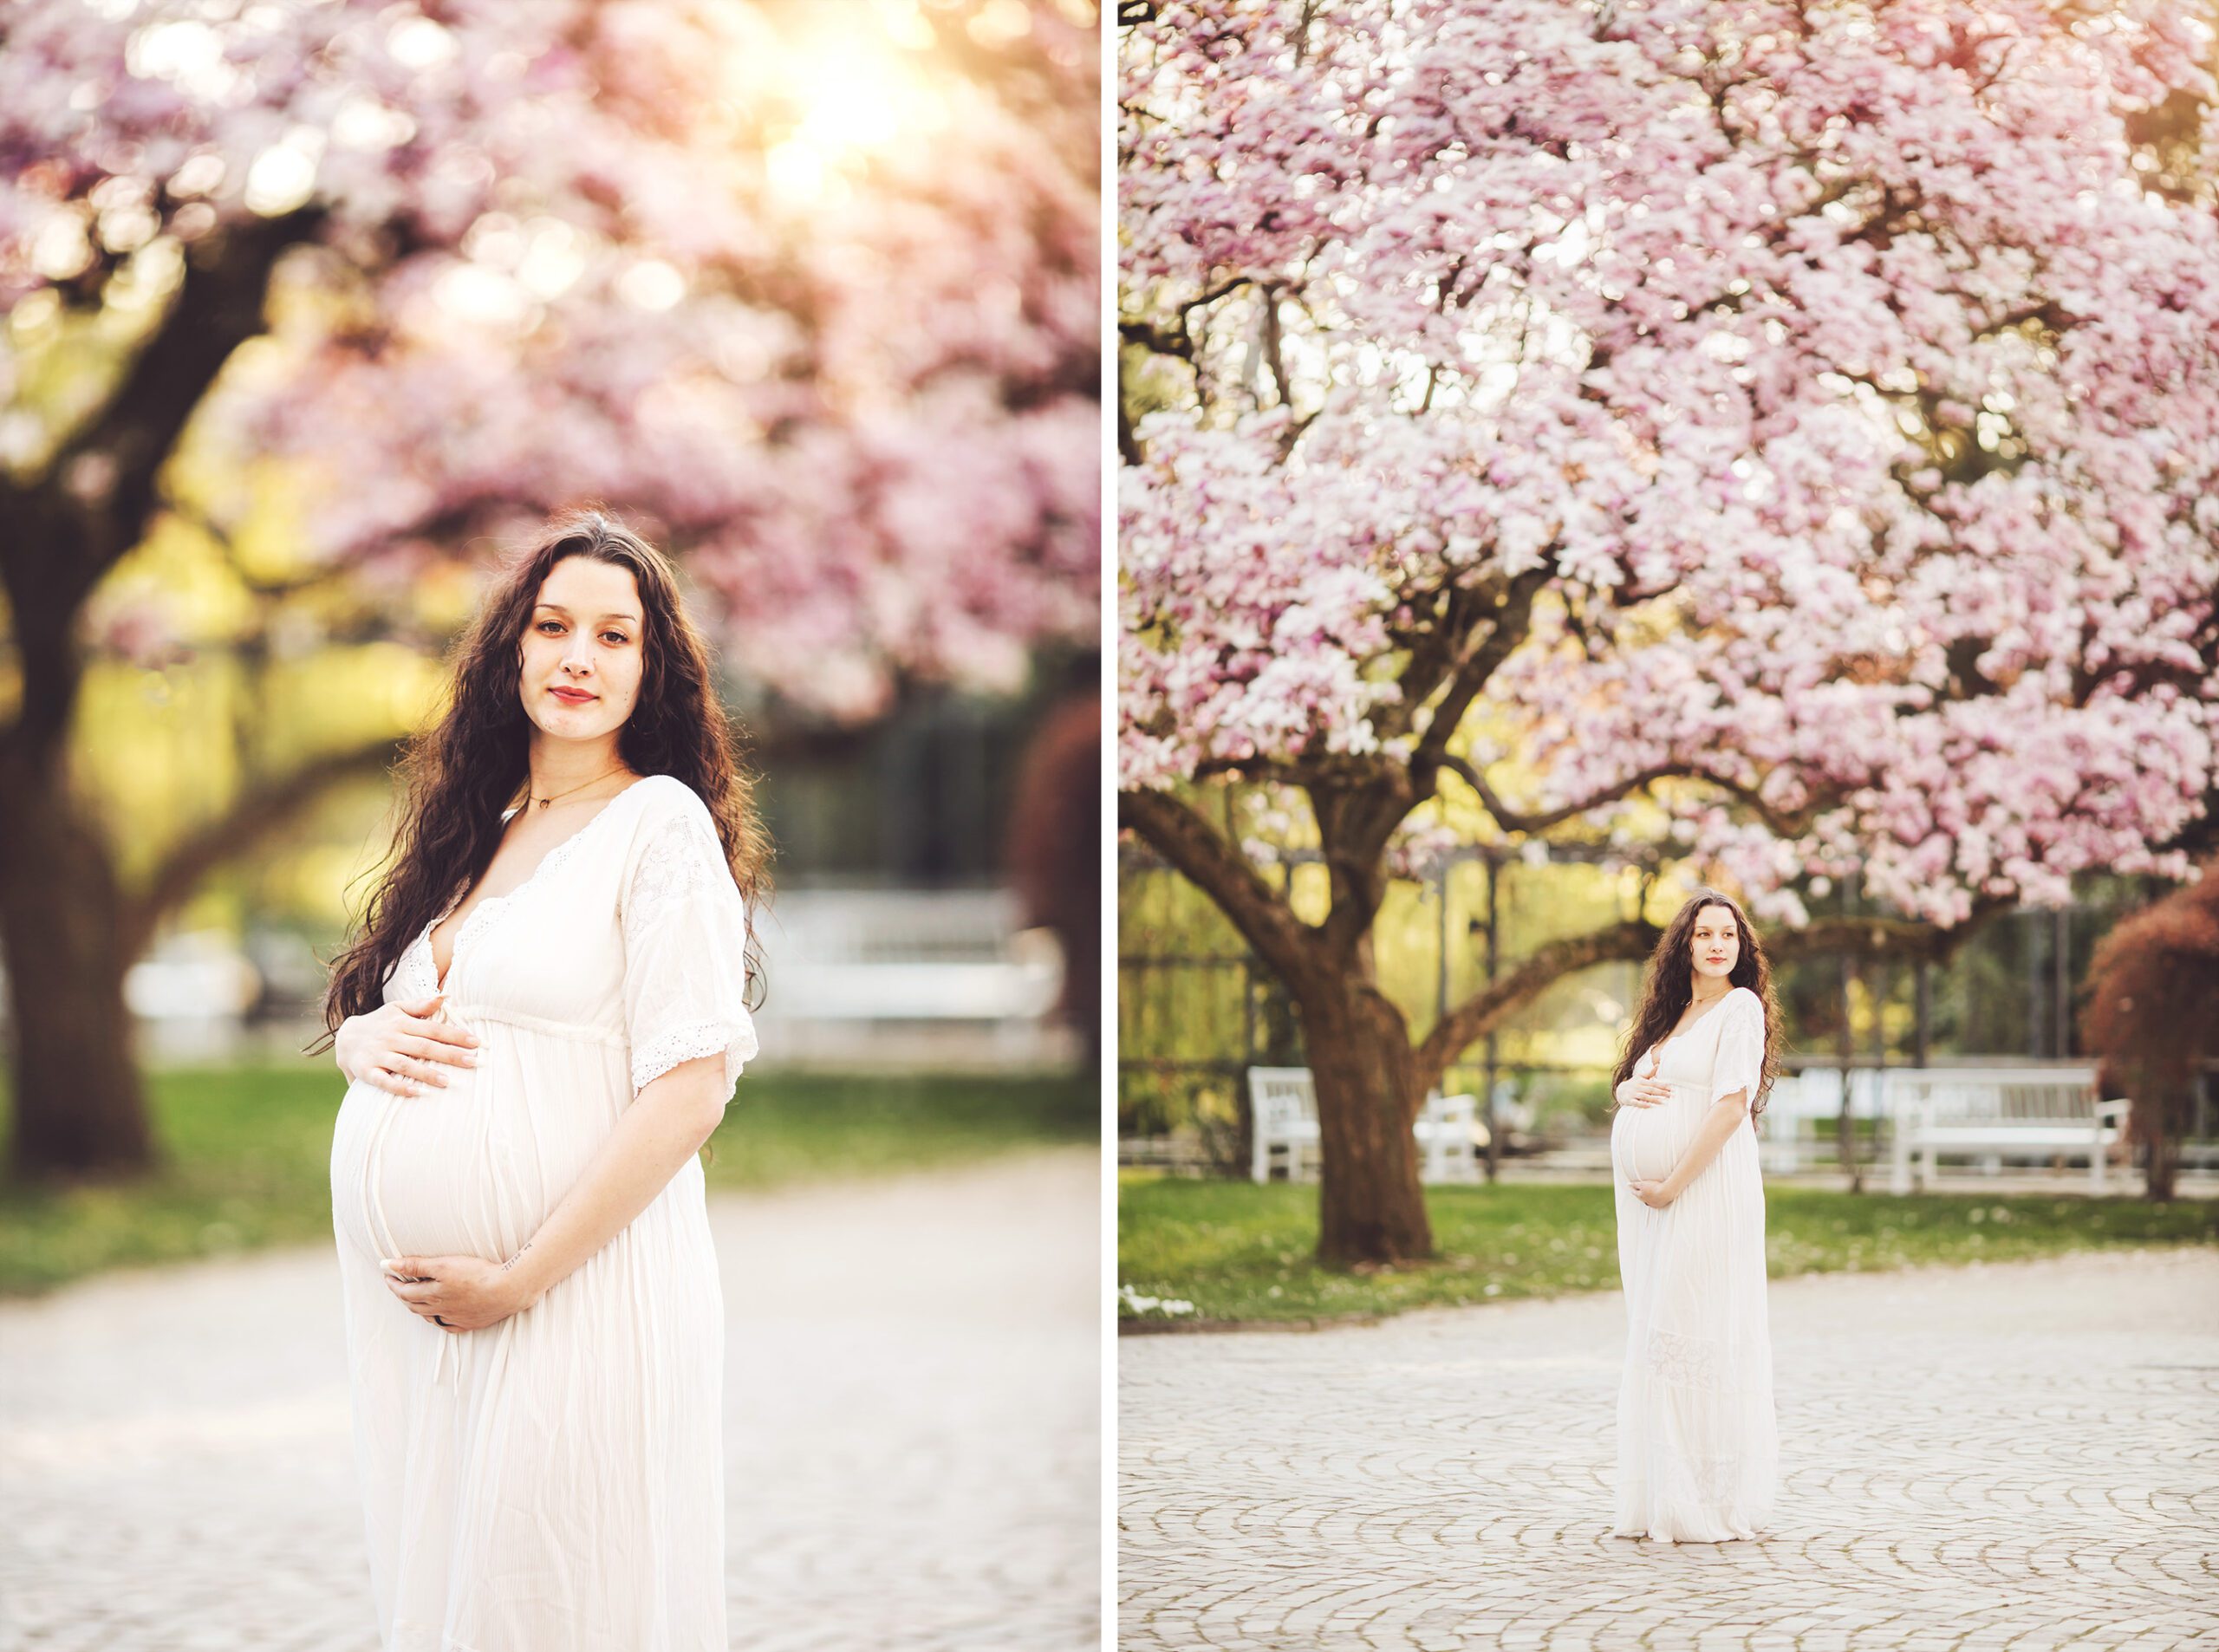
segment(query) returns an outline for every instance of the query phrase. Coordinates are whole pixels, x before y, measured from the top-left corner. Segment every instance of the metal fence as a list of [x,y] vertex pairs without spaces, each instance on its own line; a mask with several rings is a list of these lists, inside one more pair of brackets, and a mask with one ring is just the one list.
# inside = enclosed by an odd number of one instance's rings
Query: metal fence
[[[2021,910],[2001,916],[1968,940],[1949,966],[1831,958],[1804,959],[1774,972],[1788,1037],[1782,1062],[1788,1070],[2053,1062],[2086,1057],[2076,1038],[2074,1006],[2094,946],[2112,921],[2163,891],[2142,880],[2103,879],[2069,908]],[[1129,1162],[1164,1151],[1132,1145],[1177,1133],[1207,1167],[1231,1174],[1246,1163],[1248,1069],[1306,1064],[1299,1018],[1285,990],[1221,920],[1207,947],[1150,945],[1168,925],[1120,923],[1118,1109]],[[1560,1137],[1583,1123],[1599,1130],[1608,1097],[1609,1059],[1568,1062],[1536,1058],[1541,1028],[1490,1035],[1444,1075],[1443,1091],[1478,1096],[1487,1124],[1489,1175],[1496,1174],[1506,1147],[1504,1123],[1524,1117],[1526,1136]],[[1458,849],[1435,864],[1419,898],[1435,922],[1429,1011],[1435,1015],[1452,1002],[1456,938],[1466,936],[1482,980],[1492,981],[1502,965],[1504,884],[1543,870],[1532,856],[1474,845]],[[1142,846],[1120,849],[1120,907],[1137,909],[1153,880],[1192,888]],[[1604,1009],[1632,1005],[1641,966],[1616,962],[1584,973],[1611,983],[1598,997]],[[2209,1074],[2197,1097],[2190,1137],[2207,1141],[2219,1133],[2219,1083]],[[1546,864],[1596,864],[1604,852],[1550,846]],[[1460,903],[1451,886],[1459,868],[1475,868],[1480,888]],[[1861,910],[1853,881],[1838,888],[1834,909],[1845,916]],[[1284,888],[1316,853],[1295,852],[1277,868]]]

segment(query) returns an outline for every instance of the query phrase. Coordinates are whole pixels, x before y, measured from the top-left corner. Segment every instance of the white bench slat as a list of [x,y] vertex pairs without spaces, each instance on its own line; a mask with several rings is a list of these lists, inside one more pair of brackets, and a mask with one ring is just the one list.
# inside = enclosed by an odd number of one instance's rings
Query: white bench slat
[[1988,1146],[2085,1146],[2091,1138],[2087,1126],[2060,1122],[2053,1124],[2016,1124],[1997,1125],[1936,1124],[1925,1127],[1920,1139],[1941,1146],[1984,1147]]

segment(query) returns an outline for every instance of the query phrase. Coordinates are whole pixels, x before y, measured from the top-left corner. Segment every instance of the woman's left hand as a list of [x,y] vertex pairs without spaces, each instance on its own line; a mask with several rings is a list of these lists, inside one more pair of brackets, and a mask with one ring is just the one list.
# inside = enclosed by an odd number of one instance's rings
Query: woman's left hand
[[517,1273],[475,1256],[450,1255],[433,1257],[398,1257],[381,1263],[389,1289],[407,1307],[441,1329],[455,1331],[485,1329],[533,1304]]
[[1636,1195],[1645,1205],[1654,1209],[1666,1208],[1676,1196],[1676,1189],[1672,1188],[1668,1179],[1630,1180],[1628,1186]]

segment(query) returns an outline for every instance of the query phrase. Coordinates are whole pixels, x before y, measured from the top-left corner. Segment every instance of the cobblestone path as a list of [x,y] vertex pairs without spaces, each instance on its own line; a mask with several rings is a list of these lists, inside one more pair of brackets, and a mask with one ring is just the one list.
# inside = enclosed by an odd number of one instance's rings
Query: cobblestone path
[[2205,1249],[2099,1254],[2030,1263],[1798,1278],[1770,1287],[1784,1479],[1772,1531],[1754,1543],[1672,1545],[1610,1536],[1615,1394],[1625,1336],[1618,1293],[1434,1312],[1326,1332],[1125,1337],[1120,1340],[1119,1642],[1123,1649],[1506,1649],[1892,1652],[2219,1648],[2219,1252]]
[[[1012,1155],[955,1172],[711,1200],[727,1304],[728,1577],[735,1647],[1091,1651],[1100,1642],[1098,1154],[1080,1148]],[[352,1449],[335,1258],[316,1249],[114,1276],[0,1311],[0,1652],[376,1652]]]

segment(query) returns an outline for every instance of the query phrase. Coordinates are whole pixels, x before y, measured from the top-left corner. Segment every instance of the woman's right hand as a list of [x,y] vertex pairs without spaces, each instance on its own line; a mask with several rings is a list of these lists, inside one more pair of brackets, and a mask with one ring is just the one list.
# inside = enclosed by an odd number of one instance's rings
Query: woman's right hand
[[1669,1099],[1671,1091],[1669,1084],[1656,1079],[1634,1076],[1621,1082],[1614,1093],[1620,1106],[1638,1107],[1658,1105]]
[[346,1018],[335,1037],[334,1052],[340,1068],[357,1080],[404,1096],[422,1095],[430,1083],[444,1087],[449,1081],[444,1065],[475,1066],[478,1037],[458,1024],[434,1018],[445,996],[442,992],[412,1003],[401,1001],[382,1004],[375,1010]]

